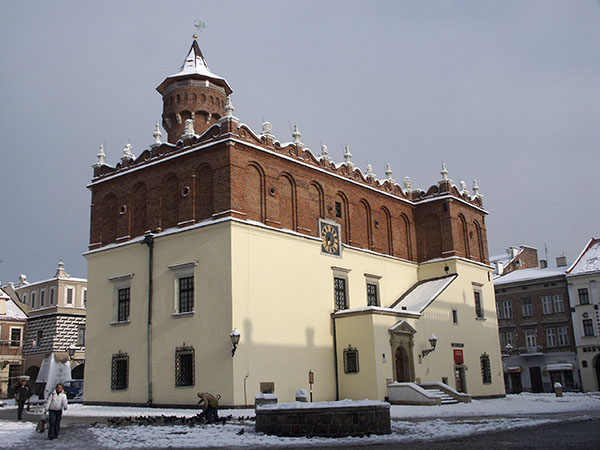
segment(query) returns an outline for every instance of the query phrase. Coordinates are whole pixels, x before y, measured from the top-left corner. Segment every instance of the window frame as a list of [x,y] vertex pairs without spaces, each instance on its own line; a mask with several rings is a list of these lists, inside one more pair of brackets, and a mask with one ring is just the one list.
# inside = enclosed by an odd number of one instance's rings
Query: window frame
[[553,304],[553,299],[551,295],[542,295],[541,297],[542,307],[542,311],[544,315],[549,315],[554,313]]
[[532,349],[537,350],[537,330],[535,329],[527,329],[529,330],[525,330],[525,340],[527,350]]
[[582,319],[582,327],[584,335],[582,336],[586,337],[590,337],[595,336],[594,329],[593,319],[589,318],[587,319]]
[[51,286],[49,289],[49,305],[52,306],[55,304],[56,298],[56,290],[54,286]]
[[546,346],[549,347],[557,347],[558,345],[556,330],[555,328],[546,328]]
[[[132,303],[133,292],[132,287],[132,280],[134,273],[122,275],[108,278],[108,280],[112,282],[113,286],[113,315],[111,325],[121,325],[131,323]],[[129,315],[127,320],[121,321],[119,319],[119,291],[123,289],[129,289]]]
[[[359,354],[358,349],[349,345],[348,347],[343,350],[343,358],[344,374],[355,374],[360,372],[359,359]],[[351,361],[351,356],[355,360]]]
[[[380,292],[380,288],[379,284],[381,276],[365,273],[366,294],[367,298],[367,306],[373,306],[377,307],[381,306]],[[370,285],[374,291],[375,304],[372,304],[371,299],[373,297],[373,293],[369,293],[369,289]]]
[[[175,387],[191,387],[195,386],[195,350],[193,346],[188,346],[184,345],[176,348],[175,353],[175,369],[174,373],[175,377]],[[191,364],[188,369],[192,372],[188,374],[182,372],[185,368],[183,367],[182,360],[182,356],[191,356]]]
[[[172,273],[173,279],[173,316],[185,316],[194,314],[197,303],[195,298],[197,290],[195,284],[196,284],[195,269],[198,263],[197,261],[191,261],[191,262],[169,265],[168,267]],[[181,304],[181,281],[179,280],[192,278],[192,286],[191,290],[192,294],[191,303],[191,309],[182,311]]]
[[502,301],[503,314],[503,318],[506,319],[512,319],[513,317],[512,300],[506,300]]
[[482,384],[491,384],[492,382],[491,364],[489,356],[486,352],[480,356],[480,364],[482,379]]
[[[76,288],[73,286],[65,286],[65,290],[64,305],[73,307],[75,306],[76,298]],[[69,300],[69,294],[71,294],[71,302],[67,301]]]
[[482,320],[485,319],[483,304],[483,300],[482,291],[480,288],[475,287],[473,291],[474,295],[474,303],[476,319]]
[[[585,305],[590,304],[589,299],[589,293],[588,288],[578,288],[578,298],[580,305]],[[586,299],[585,300],[585,301],[582,300]]]
[[40,302],[40,308],[45,307],[45,299],[46,289],[40,289],[39,293],[40,297],[39,296]]
[[31,291],[30,293],[31,309],[37,309],[36,305],[35,302],[36,304],[37,291]]
[[[129,373],[129,356],[127,353],[123,353],[119,351],[119,352],[112,355],[111,366],[111,391],[120,391],[128,389]],[[120,370],[123,370],[122,365],[123,361],[125,364],[125,374],[120,377]],[[119,382],[124,381],[123,384]]]
[[80,325],[78,328],[77,340],[79,348],[80,347],[85,347],[85,337],[86,329],[85,325]]
[[[9,329],[9,347],[18,347],[22,346],[23,338],[23,327],[15,326],[11,326]],[[19,339],[17,340],[13,339],[13,331],[19,331]]]
[[557,327],[557,336],[558,346],[561,347],[568,346],[569,344],[568,331],[568,327]]
[[[333,274],[333,289],[334,311],[340,311],[350,309],[349,288],[349,275],[350,269],[346,269],[338,267],[331,267]],[[336,284],[336,280],[343,280],[344,287],[343,291],[344,295],[345,308],[338,308],[339,305],[337,295],[338,290]]]
[[458,310],[457,308],[451,308],[452,321],[453,325],[459,325]]
[[565,312],[564,301],[564,299],[563,294],[553,294],[552,297],[553,305],[555,314],[556,313],[561,313]]
[[[533,317],[534,313],[533,305],[533,301],[532,297],[525,297],[521,299],[522,309],[522,313],[524,318],[527,317]],[[528,315],[526,311],[526,310],[526,306],[529,313]]]

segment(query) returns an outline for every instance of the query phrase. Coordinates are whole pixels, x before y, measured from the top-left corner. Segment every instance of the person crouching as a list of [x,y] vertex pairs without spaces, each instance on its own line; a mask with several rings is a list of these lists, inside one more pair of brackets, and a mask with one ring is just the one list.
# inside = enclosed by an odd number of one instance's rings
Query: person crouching
[[216,399],[212,394],[207,392],[203,392],[196,394],[200,399],[199,403],[204,411],[200,416],[205,418],[208,423],[213,423],[219,420],[217,411],[218,403],[220,396],[219,394]]
[[44,413],[48,412],[49,416],[48,439],[51,440],[59,437],[60,423],[63,410],[67,410],[67,406],[68,404],[66,395],[63,391],[63,386],[60,382],[49,396],[44,409]]

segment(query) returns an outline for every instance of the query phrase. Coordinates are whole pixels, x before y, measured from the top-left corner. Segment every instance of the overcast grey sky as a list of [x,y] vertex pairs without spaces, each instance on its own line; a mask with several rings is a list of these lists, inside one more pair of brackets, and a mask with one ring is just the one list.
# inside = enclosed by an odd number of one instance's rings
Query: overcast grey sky
[[186,1],[20,2],[0,0],[0,281],[14,281],[24,272],[31,282],[51,277],[61,256],[70,275],[86,276],[85,252],[88,244],[90,195],[87,189],[99,144],[105,143],[108,163],[116,163],[129,139],[137,156],[152,143],[153,124],[161,119],[162,101],[155,89],[165,77],[178,71],[191,45],[194,18],[207,23],[198,40],[211,71],[226,78],[234,91],[235,115],[259,132],[262,121],[269,120],[279,141],[291,141],[290,124],[298,122],[304,143],[318,154],[321,142],[327,145],[334,160],[342,162],[343,144],[349,145],[355,161],[363,170],[369,162],[381,179],[388,161],[398,181],[409,175],[415,188],[425,189],[440,179],[440,162],[445,161],[454,182],[478,180],[489,215],[486,221],[490,254],[498,254],[511,244],[536,245],[542,258],[546,242],[550,259],[564,252],[571,263],[591,236],[600,237],[599,167],[600,117],[600,1],[549,1]]

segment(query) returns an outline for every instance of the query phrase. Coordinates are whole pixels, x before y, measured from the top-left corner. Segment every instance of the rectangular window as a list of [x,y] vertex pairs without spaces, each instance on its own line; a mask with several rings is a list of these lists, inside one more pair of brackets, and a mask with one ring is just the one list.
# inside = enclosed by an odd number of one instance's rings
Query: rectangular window
[[583,322],[584,336],[594,336],[594,332],[593,323],[592,319],[583,319]]
[[589,298],[588,289],[586,288],[579,288],[578,291],[579,300],[581,305],[588,304],[589,304]]
[[28,298],[26,293],[22,294],[22,302],[27,305]]
[[344,373],[359,373],[359,361],[358,350],[349,346],[348,348],[344,350],[343,354],[344,362]]
[[454,324],[458,324],[458,313],[457,309],[453,308],[452,311],[452,323]]
[[522,307],[523,317],[529,317],[533,316],[533,308],[532,299],[530,298],[523,298],[522,301]]
[[195,383],[195,351],[193,347],[187,346],[177,347],[175,354],[175,386],[193,386]]
[[515,343],[515,333],[513,332],[507,332],[506,335],[506,343],[511,345],[514,349]]
[[501,350],[504,350],[506,346],[506,340],[505,333],[499,333],[500,343]]
[[54,305],[55,295],[55,288],[53,287],[51,287],[49,291],[49,303],[50,305]]
[[40,306],[43,307],[45,306],[45,290],[41,290],[40,293]]
[[83,307],[86,308],[87,306],[87,288],[83,288],[82,291]]
[[367,305],[370,306],[379,306],[378,295],[378,288],[377,284],[369,283],[367,283]]
[[543,314],[547,315],[548,314],[552,314],[553,312],[553,304],[552,297],[548,295],[546,295],[541,297],[542,302]]
[[74,299],[74,288],[68,287],[66,290],[66,304],[71,305],[73,305]]
[[178,279],[179,288],[178,291],[178,312],[183,313],[188,312],[192,312],[194,309],[194,276],[190,276],[188,277],[183,277]]
[[39,347],[41,347],[43,343],[43,330],[38,330],[37,333],[37,340],[36,340],[38,348]]
[[21,328],[11,328],[10,333],[10,346],[13,347],[17,347],[21,345]]
[[124,390],[128,388],[128,374],[129,358],[127,354],[121,353],[113,354],[112,358],[111,375],[111,390]]
[[334,277],[334,290],[335,304],[336,310],[343,310],[347,309],[347,302],[346,279],[342,278]]
[[130,287],[126,288],[118,289],[118,311],[117,322],[124,322],[129,321],[130,313]]
[[482,305],[481,296],[481,292],[476,290],[474,292],[475,310],[477,319],[478,318],[484,318],[484,313]]
[[33,292],[31,294],[31,307],[34,308],[36,307],[36,294],[37,293]]
[[528,351],[537,351],[537,334],[536,330],[526,330],[525,335],[526,333],[526,344]]
[[79,327],[78,332],[78,346],[82,347],[85,346],[85,327]]
[[497,318],[499,319],[503,319],[504,317],[502,305],[502,302],[498,301],[500,302],[496,302]]
[[335,202],[335,207],[336,217],[341,218],[342,216],[342,207],[340,202]]
[[492,382],[491,371],[491,367],[489,357],[486,353],[480,357],[481,366],[482,380],[483,384],[489,384]]
[[558,345],[561,346],[566,346],[569,344],[567,327],[559,327],[558,329],[557,327],[558,337]]
[[513,317],[512,306],[512,301],[510,300],[505,300],[507,301],[503,301],[503,316],[505,319],[509,319]]
[[554,328],[547,328],[546,331],[546,336],[547,346],[549,347],[553,347],[557,346],[557,342],[556,333]]
[[553,301],[554,309],[555,313],[561,313],[565,311],[564,307],[563,296],[562,294],[557,294],[553,295]]

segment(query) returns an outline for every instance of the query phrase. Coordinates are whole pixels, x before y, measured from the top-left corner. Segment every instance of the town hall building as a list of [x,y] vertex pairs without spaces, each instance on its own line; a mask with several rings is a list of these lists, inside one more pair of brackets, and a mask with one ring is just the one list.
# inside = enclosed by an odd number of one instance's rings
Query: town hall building
[[101,148],[91,182],[91,217],[89,249],[85,387],[84,400],[87,404],[193,405],[199,390],[221,395],[222,406],[250,406],[259,392],[275,393],[280,401],[293,401],[298,388],[309,389],[309,372],[312,377],[313,400],[360,399],[386,400],[390,384],[439,382],[475,397],[501,396],[505,393],[492,279],[493,268],[489,266],[484,207],[476,182],[472,193],[462,181],[457,188],[443,166],[440,179],[426,190],[413,189],[409,179],[397,184],[388,165],[385,179],[377,179],[370,166],[364,171],[355,166],[348,147],[341,164],[333,161],[324,145],[319,155],[304,146],[297,126],[290,142],[279,142],[267,121],[258,134],[234,117],[229,82],[210,71],[195,39],[180,71],[164,80],[157,88],[163,99],[162,125],[168,136],[165,143],[157,123],[153,144],[136,157],[128,144],[119,162],[109,165]]

